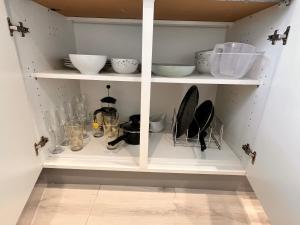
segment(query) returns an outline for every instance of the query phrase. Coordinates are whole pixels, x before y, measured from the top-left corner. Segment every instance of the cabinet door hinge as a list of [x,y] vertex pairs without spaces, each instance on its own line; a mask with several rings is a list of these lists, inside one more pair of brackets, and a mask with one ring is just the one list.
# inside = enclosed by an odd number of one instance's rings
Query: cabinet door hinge
[[279,5],[280,6],[290,6],[291,5],[291,1],[293,0],[280,0]]
[[28,33],[29,33],[29,28],[25,27],[24,26],[22,22],[19,22],[19,25],[13,25],[10,18],[8,17],[7,16],[8,28],[9,26],[10,35],[13,36],[14,32],[18,32],[21,33],[22,38],[23,37],[25,37],[25,34]]
[[34,143],[34,148],[37,156],[39,153],[39,149],[45,146],[49,139],[46,137],[43,136],[39,139],[41,140],[37,143]]
[[275,30],[274,34],[268,36],[268,40],[272,42],[272,45],[275,45],[277,41],[282,41],[284,46],[285,44],[286,46],[288,38],[291,27],[292,26],[288,26],[286,30],[283,34],[278,34],[279,30]]
[[242,146],[242,148],[244,151],[251,159],[252,164],[254,164],[256,159],[257,154],[256,151],[254,151],[251,149],[249,144],[246,144]]

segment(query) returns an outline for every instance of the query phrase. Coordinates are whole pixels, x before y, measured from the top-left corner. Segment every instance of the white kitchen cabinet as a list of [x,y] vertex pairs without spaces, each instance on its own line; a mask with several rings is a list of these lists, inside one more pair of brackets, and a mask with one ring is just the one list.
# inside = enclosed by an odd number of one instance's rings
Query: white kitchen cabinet
[[[75,0],[70,6],[67,2],[55,0],[40,0],[34,1],[12,0],[0,3],[1,13],[1,59],[1,102],[6,110],[1,110],[1,145],[1,189],[0,214],[7,225],[15,224],[19,215],[42,168],[123,171],[247,176],[254,190],[261,201],[273,224],[285,224],[296,225],[300,223],[300,218],[297,212],[297,204],[300,197],[300,183],[297,175],[299,171],[297,145],[300,108],[297,99],[300,85],[297,70],[299,48],[296,42],[300,38],[299,25],[299,15],[300,5],[298,1],[286,1],[279,3],[275,1],[193,1],[164,1],[160,0],[129,1],[88,1]],[[103,139],[92,139],[80,152],[72,152],[66,148],[62,154],[51,155],[48,150],[53,144],[52,138],[36,155],[33,145],[41,136],[50,137],[44,126],[44,112],[57,106],[82,93],[87,96],[90,112],[100,107],[100,98],[106,95],[105,84],[112,84],[111,94],[118,99],[118,108],[122,120],[127,120],[131,114],[141,113],[141,137],[139,146],[124,145],[117,151],[107,151]],[[193,84],[197,85],[200,95],[200,102],[209,98],[214,102],[217,117],[224,123],[224,143],[221,150],[210,148],[203,152],[194,147],[173,146],[171,135],[167,132],[149,135],[149,116],[166,112],[167,121],[171,121],[173,110],[178,107],[185,92]],[[194,51],[212,49],[216,43],[235,41],[253,44],[265,53],[266,59],[264,66],[241,79],[226,79],[214,78],[210,74],[204,75],[195,74],[184,78],[171,78],[152,76],[151,71],[152,63],[166,63],[193,64]],[[102,73],[98,76],[82,75],[75,71],[62,69],[61,60],[71,52],[89,54],[103,54],[112,57],[136,58],[142,61],[142,74],[129,75]],[[6,19],[6,13],[14,24],[21,22],[31,31],[23,37],[17,31],[10,39]],[[286,46],[281,40],[272,45],[268,38],[277,28],[281,35],[289,25],[291,29]],[[251,150],[258,152],[254,165],[242,149],[243,144],[250,144]]]

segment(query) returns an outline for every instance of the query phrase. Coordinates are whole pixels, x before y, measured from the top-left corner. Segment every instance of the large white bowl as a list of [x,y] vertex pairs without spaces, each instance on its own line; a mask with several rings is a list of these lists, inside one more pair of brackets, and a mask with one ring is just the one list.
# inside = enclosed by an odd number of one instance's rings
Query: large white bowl
[[135,59],[128,59],[112,58],[111,60],[111,64],[114,71],[121,74],[128,74],[136,72],[137,69],[139,64],[139,61]]
[[101,55],[87,55],[73,54],[69,54],[69,57],[72,63],[75,67],[77,69],[83,74],[88,74],[93,75],[98,74],[105,65],[105,64],[107,60],[107,56]]
[[167,65],[153,64],[152,67],[152,72],[157,75],[161,76],[174,77],[183,77],[192,74],[195,69],[195,66],[179,65]]

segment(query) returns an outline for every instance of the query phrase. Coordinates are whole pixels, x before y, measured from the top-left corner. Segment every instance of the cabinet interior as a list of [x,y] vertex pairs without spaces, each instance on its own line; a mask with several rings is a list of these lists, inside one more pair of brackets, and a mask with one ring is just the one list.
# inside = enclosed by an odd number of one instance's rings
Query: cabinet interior
[[[225,24],[185,26],[170,25],[154,26],[152,63],[194,64],[194,52],[213,48],[215,44],[230,41],[249,43],[264,51],[269,64],[255,76],[256,83],[215,83],[206,84],[196,80],[200,95],[199,103],[208,99],[213,100],[216,110],[216,114],[224,124],[224,146],[223,150],[211,149],[201,153],[198,148],[184,147],[174,147],[167,137],[174,108],[178,108],[184,94],[194,81],[188,78],[180,80],[152,79],[151,90],[150,115],[166,113],[169,126],[163,134],[149,134],[148,165],[146,171],[242,175],[249,160],[241,151],[241,145],[245,143],[253,143],[275,67],[281,51],[281,45],[272,46],[266,37],[277,29],[285,29],[288,8],[274,7],[275,1],[256,2],[226,1],[164,1],[156,0],[155,18],[165,20],[190,20],[228,22],[235,22],[229,25]],[[43,113],[81,93],[87,96],[90,112],[100,107],[100,99],[106,95],[106,84],[112,85],[111,93],[118,101],[117,106],[122,120],[126,121],[130,115],[140,113],[141,103],[141,86],[144,81],[137,77],[113,79],[105,78],[97,80],[82,77],[78,80],[63,72],[58,72],[56,78],[63,73],[63,79],[51,79],[54,73],[46,75],[45,71],[57,71],[62,68],[61,60],[70,53],[89,54],[102,54],[111,57],[142,59],[142,25],[128,23],[78,22],[65,18],[71,16],[84,17],[121,18],[140,19],[142,14],[142,1],[103,1],[103,5],[96,1],[73,1],[35,0],[43,6],[30,1],[13,0],[7,3],[15,21],[26,21],[30,25],[31,33],[27,38],[15,37],[30,101],[33,107],[40,135],[47,135],[43,120]],[[117,151],[111,152],[105,149],[104,140],[93,139],[82,151],[76,152],[66,151],[60,155],[52,155],[45,151],[45,167],[52,168],[145,171],[139,167],[139,152],[144,151],[137,146],[123,146]],[[46,8],[56,9],[55,12]]]

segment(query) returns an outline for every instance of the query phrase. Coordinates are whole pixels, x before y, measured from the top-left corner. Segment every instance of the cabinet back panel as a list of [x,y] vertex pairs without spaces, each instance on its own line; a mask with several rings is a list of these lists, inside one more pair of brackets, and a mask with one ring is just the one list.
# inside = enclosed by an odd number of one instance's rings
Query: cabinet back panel
[[108,55],[109,58],[115,57],[120,58],[135,58],[141,60],[142,48],[142,27],[139,25],[116,25],[98,24],[78,23],[74,23],[74,30],[76,43],[77,53],[82,54],[91,54]]
[[196,51],[213,49],[216,43],[222,43],[225,41],[226,29],[224,28],[210,28],[188,27],[167,27],[157,26],[154,27],[153,42],[153,63],[164,63],[185,64],[194,65],[194,55]]
[[[153,54],[153,62],[158,63],[192,64],[194,64],[194,52],[201,50],[212,49],[215,44],[224,42],[226,33],[226,28],[209,28],[189,27],[155,26],[154,29]],[[102,54],[110,56],[108,57],[131,58],[136,58],[141,60],[142,46],[142,27],[139,25],[118,25],[98,24],[78,23],[74,22],[74,30],[76,43],[77,53],[88,54]]]
[[111,85],[110,94],[113,97],[117,99],[117,109],[120,115],[120,119],[123,121],[128,121],[129,116],[140,113],[140,92],[141,92],[139,83],[117,82],[108,82],[80,81],[81,93],[87,96],[89,111],[93,111],[100,108],[101,104],[100,99],[107,96],[107,92],[106,85],[109,84]]
[[[151,115],[157,116],[163,113],[167,113],[167,121],[171,123],[172,116],[175,108],[177,111],[183,98],[188,89],[193,85],[191,84],[158,84],[154,83],[151,87]],[[217,85],[197,85],[199,92],[199,104],[206,100],[211,99],[214,103],[215,99],[217,90]]]

